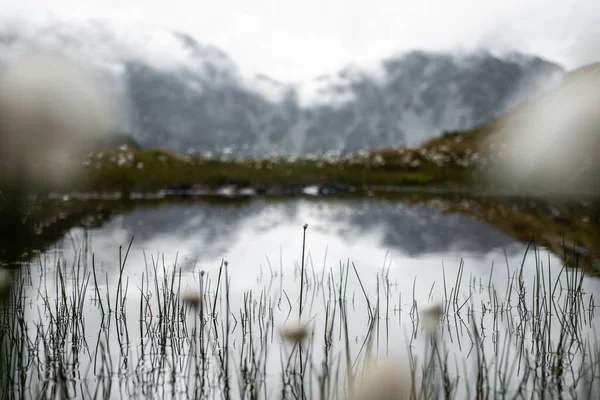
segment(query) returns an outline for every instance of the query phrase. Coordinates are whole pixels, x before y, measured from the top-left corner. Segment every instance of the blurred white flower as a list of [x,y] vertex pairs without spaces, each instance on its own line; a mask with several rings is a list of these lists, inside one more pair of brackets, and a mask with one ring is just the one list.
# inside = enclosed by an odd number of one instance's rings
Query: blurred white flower
[[423,319],[425,330],[430,333],[432,333],[436,331],[440,322],[440,318],[443,313],[443,307],[442,303],[438,301],[439,302],[433,302],[429,304],[422,310],[421,315]]
[[48,53],[31,53],[17,58],[8,63],[0,72],[0,177],[5,183],[54,185],[64,183],[76,177],[80,171],[79,164],[88,148],[110,131],[109,101],[102,89],[80,68],[56,55]]
[[186,304],[190,306],[196,310],[200,308],[202,304],[202,297],[200,292],[189,290],[191,291],[186,291],[182,296],[182,300],[184,304]]
[[[491,140],[495,140],[504,150],[503,157],[498,157],[497,148],[490,160],[495,168],[489,171],[488,180],[496,185],[499,180],[511,186],[516,185],[523,193],[548,194],[580,198],[581,194],[598,194],[597,172],[600,167],[600,159],[597,155],[600,142],[598,133],[600,126],[600,99],[598,95],[600,88],[600,69],[596,63],[568,73],[563,79],[560,85],[542,96],[519,108],[519,112],[514,112],[502,118],[501,126],[491,133],[488,140],[482,140],[478,147],[484,152],[486,142],[493,148]],[[585,168],[586,161],[590,162],[590,169]]]
[[281,327],[280,332],[281,336],[285,339],[292,342],[299,342],[303,340],[307,335],[308,331],[305,325],[297,323],[290,323]]
[[383,361],[369,361],[365,367],[365,373],[363,379],[357,383],[351,400],[397,400],[410,398],[413,384],[412,374],[410,373],[410,369],[396,364],[388,360]]

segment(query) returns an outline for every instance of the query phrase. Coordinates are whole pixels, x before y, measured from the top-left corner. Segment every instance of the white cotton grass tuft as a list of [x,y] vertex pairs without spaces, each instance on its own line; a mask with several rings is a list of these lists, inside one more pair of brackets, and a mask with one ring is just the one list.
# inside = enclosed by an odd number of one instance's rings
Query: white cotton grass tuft
[[410,399],[413,386],[413,377],[408,366],[398,364],[389,360],[378,361],[373,360],[368,362],[365,367],[365,372],[361,380],[357,382],[351,400],[393,400]]
[[298,323],[290,323],[283,325],[280,329],[280,333],[283,338],[288,341],[293,342],[300,342],[304,340],[308,334],[308,330],[305,324]]
[[430,303],[421,310],[421,316],[423,320],[425,330],[429,333],[434,333],[437,329],[439,325],[441,316],[443,315],[443,304],[439,301],[435,301]]
[[108,134],[111,126],[108,97],[85,70],[54,53],[37,52],[22,55],[12,60],[0,70],[0,178],[5,184],[58,185],[68,182],[78,177],[80,161],[90,146],[102,140],[102,136]]
[[490,150],[495,157],[488,173],[488,180],[491,185],[503,182],[527,194],[543,195],[547,194],[571,197],[578,197],[582,194],[597,194],[599,189],[597,172],[600,167],[600,159],[597,155],[600,142],[598,131],[600,127],[600,95],[600,65],[596,64],[567,74],[560,86],[528,103],[522,105],[508,116],[503,117],[502,123],[495,133],[479,143],[480,151]]
[[200,292],[192,290],[189,290],[184,292],[182,296],[182,300],[184,304],[189,306],[195,310],[199,310],[202,305],[202,296]]

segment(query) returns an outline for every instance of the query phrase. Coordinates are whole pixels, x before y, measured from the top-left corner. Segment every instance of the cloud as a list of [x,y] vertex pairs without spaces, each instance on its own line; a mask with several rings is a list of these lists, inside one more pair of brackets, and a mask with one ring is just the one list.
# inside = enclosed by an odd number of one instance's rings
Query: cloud
[[[67,20],[60,18],[47,18],[43,19],[9,20],[9,24],[4,24],[6,31],[15,35],[19,43],[11,43],[4,48],[0,57],[36,48],[60,52],[103,67],[116,73],[124,69],[121,62],[131,60],[142,60],[156,68],[166,70],[185,67],[199,71],[205,66],[203,57],[193,57],[191,49],[171,31],[135,23],[113,20]],[[215,59],[210,61],[220,62],[234,74],[236,69],[234,63],[223,59]]]
[[581,0],[570,2],[551,0],[489,0],[484,2],[473,0],[432,0],[424,2],[388,0],[330,0],[326,2],[318,0],[287,1],[265,0],[223,0],[219,2],[177,0],[144,2],[140,0],[112,0],[80,2],[73,0],[53,0],[44,4],[31,0],[16,2],[1,0],[0,7],[1,14],[36,16],[41,18],[49,12],[62,18],[79,19],[90,17],[107,18],[120,21],[133,27],[138,23],[188,32],[202,42],[219,47],[245,68],[264,73],[282,81],[299,81],[336,70],[349,63],[372,63],[395,52],[417,48],[436,50],[471,49],[483,46],[496,50],[519,50],[531,52],[553,59],[572,67],[599,57],[599,19],[595,0]]

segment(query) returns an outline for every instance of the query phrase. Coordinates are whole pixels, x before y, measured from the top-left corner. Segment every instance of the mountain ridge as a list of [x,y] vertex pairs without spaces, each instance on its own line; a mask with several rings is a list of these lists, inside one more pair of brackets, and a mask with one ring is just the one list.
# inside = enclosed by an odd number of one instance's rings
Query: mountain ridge
[[114,130],[132,132],[135,141],[144,147],[160,146],[179,152],[233,153],[242,156],[271,154],[322,154],[329,151],[350,152],[422,142],[447,130],[467,129],[503,113],[509,107],[547,88],[566,73],[560,65],[536,57],[514,52],[503,58],[485,51],[457,54],[414,50],[385,58],[376,68],[364,68],[354,64],[300,85],[282,83],[260,74],[247,74],[223,51],[213,46],[203,44],[184,32],[158,31],[142,32],[133,27],[115,28],[99,21],[74,25],[57,24],[18,31],[0,30],[0,57],[32,44],[45,48],[57,48],[94,65],[122,106]]

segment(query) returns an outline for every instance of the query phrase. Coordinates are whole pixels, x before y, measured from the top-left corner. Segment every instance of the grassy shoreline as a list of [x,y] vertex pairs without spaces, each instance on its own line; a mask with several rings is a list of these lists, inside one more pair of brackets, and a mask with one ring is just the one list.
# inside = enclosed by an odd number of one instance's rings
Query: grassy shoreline
[[315,185],[334,184],[352,187],[361,192],[377,186],[396,187],[412,186],[417,187],[444,185],[449,183],[468,184],[474,174],[467,161],[438,158],[438,153],[422,153],[414,149],[399,150],[392,155],[369,154],[314,158],[275,157],[259,159],[217,159],[199,156],[183,156],[161,149],[140,150],[123,147],[90,154],[83,162],[85,178],[65,190],[70,191],[96,192],[151,193],[175,186],[201,186],[212,190],[227,185],[233,185],[238,187],[261,188],[283,185]]

